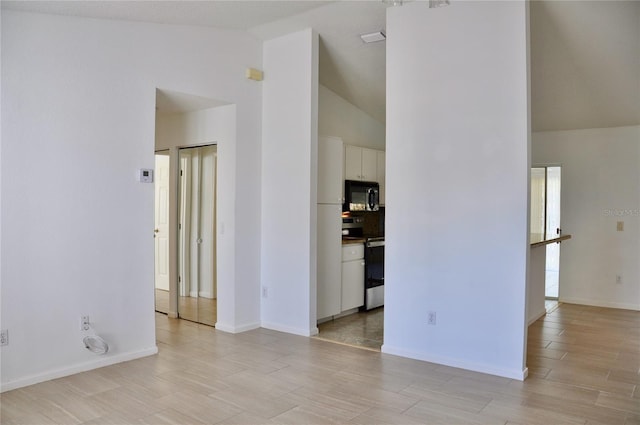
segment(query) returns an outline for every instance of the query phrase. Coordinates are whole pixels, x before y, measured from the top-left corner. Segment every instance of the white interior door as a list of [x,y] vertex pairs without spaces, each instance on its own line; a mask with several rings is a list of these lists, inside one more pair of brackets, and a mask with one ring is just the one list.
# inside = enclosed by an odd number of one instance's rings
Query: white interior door
[[169,241],[168,237],[169,227],[169,183],[170,157],[166,154],[158,153],[155,157],[155,227],[154,231],[155,241],[155,287],[160,290],[169,291]]

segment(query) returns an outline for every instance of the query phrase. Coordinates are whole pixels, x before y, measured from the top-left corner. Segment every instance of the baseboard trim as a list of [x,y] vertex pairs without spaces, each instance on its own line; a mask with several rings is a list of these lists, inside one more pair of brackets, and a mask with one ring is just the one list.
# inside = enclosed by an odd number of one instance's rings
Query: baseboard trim
[[37,374],[0,384],[0,393],[47,381],[107,366],[157,354],[158,350],[157,346],[153,346],[142,350],[129,352],[85,362],[72,366],[49,371],[43,373]]
[[530,319],[529,318],[528,325],[530,325],[535,322],[542,317],[546,315],[546,308],[543,308],[543,309],[533,316],[534,317]]
[[584,299],[574,298],[567,298],[563,297],[557,301],[561,303],[584,305],[598,307],[613,308],[618,309],[631,310],[636,311],[640,311],[640,305],[638,304],[621,303],[595,300]]
[[251,323],[238,326],[231,325],[219,322],[216,322],[215,329],[223,332],[235,334],[244,332],[259,328],[260,328],[260,323]]
[[428,355],[424,353],[416,352],[383,344],[381,348],[382,353],[419,360],[442,365],[468,370],[517,380],[524,381],[528,375],[528,367],[521,370],[513,370],[498,368],[488,365],[468,362],[463,360]]
[[266,322],[262,322],[261,327],[268,329],[286,333],[302,336],[309,337],[318,334],[318,330],[317,326],[307,329],[296,328],[284,325]]

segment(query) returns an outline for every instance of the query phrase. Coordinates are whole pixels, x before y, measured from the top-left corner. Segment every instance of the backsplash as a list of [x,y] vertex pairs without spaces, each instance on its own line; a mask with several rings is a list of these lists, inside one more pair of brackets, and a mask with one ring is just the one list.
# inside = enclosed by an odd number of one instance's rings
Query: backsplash
[[352,216],[364,217],[363,229],[363,233],[365,237],[371,237],[384,236],[384,227],[385,211],[384,207],[380,207],[380,211],[371,211],[351,212]]

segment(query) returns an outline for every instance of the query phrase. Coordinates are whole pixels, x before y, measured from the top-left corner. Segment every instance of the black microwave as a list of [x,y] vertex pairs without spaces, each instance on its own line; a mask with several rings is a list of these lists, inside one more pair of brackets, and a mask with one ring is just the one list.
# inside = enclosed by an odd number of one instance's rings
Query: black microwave
[[379,211],[379,184],[375,182],[370,182],[351,180],[345,180],[345,202],[343,205],[343,211]]

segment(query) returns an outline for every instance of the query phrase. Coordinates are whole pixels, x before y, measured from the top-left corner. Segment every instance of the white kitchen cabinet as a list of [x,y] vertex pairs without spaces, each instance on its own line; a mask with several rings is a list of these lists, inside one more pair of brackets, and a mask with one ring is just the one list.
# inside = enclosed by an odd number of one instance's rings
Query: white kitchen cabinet
[[379,204],[383,207],[385,204],[385,193],[386,179],[385,175],[386,153],[383,151],[377,151],[377,178],[376,180],[379,184]]
[[346,180],[376,181],[377,157],[377,150],[348,145],[345,145],[344,175]]
[[345,311],[362,306],[364,303],[364,271],[365,267],[364,254],[364,244],[351,244],[342,246],[342,279],[341,302],[341,310]]
[[341,287],[342,277],[341,267],[342,263],[342,244],[341,227],[342,223],[341,214],[342,205],[334,204],[317,204],[317,211],[317,320],[337,315],[342,311],[341,306],[342,291]]
[[376,181],[377,175],[377,151],[372,149],[362,148],[362,163],[361,180],[366,181]]
[[344,175],[346,180],[361,180],[362,168],[362,154],[361,150],[362,148],[354,146],[349,145],[345,145],[344,166]]
[[318,168],[317,201],[318,204],[342,204],[344,201],[344,178],[343,173],[344,151],[343,142],[341,138],[337,137],[320,136],[318,140]]

